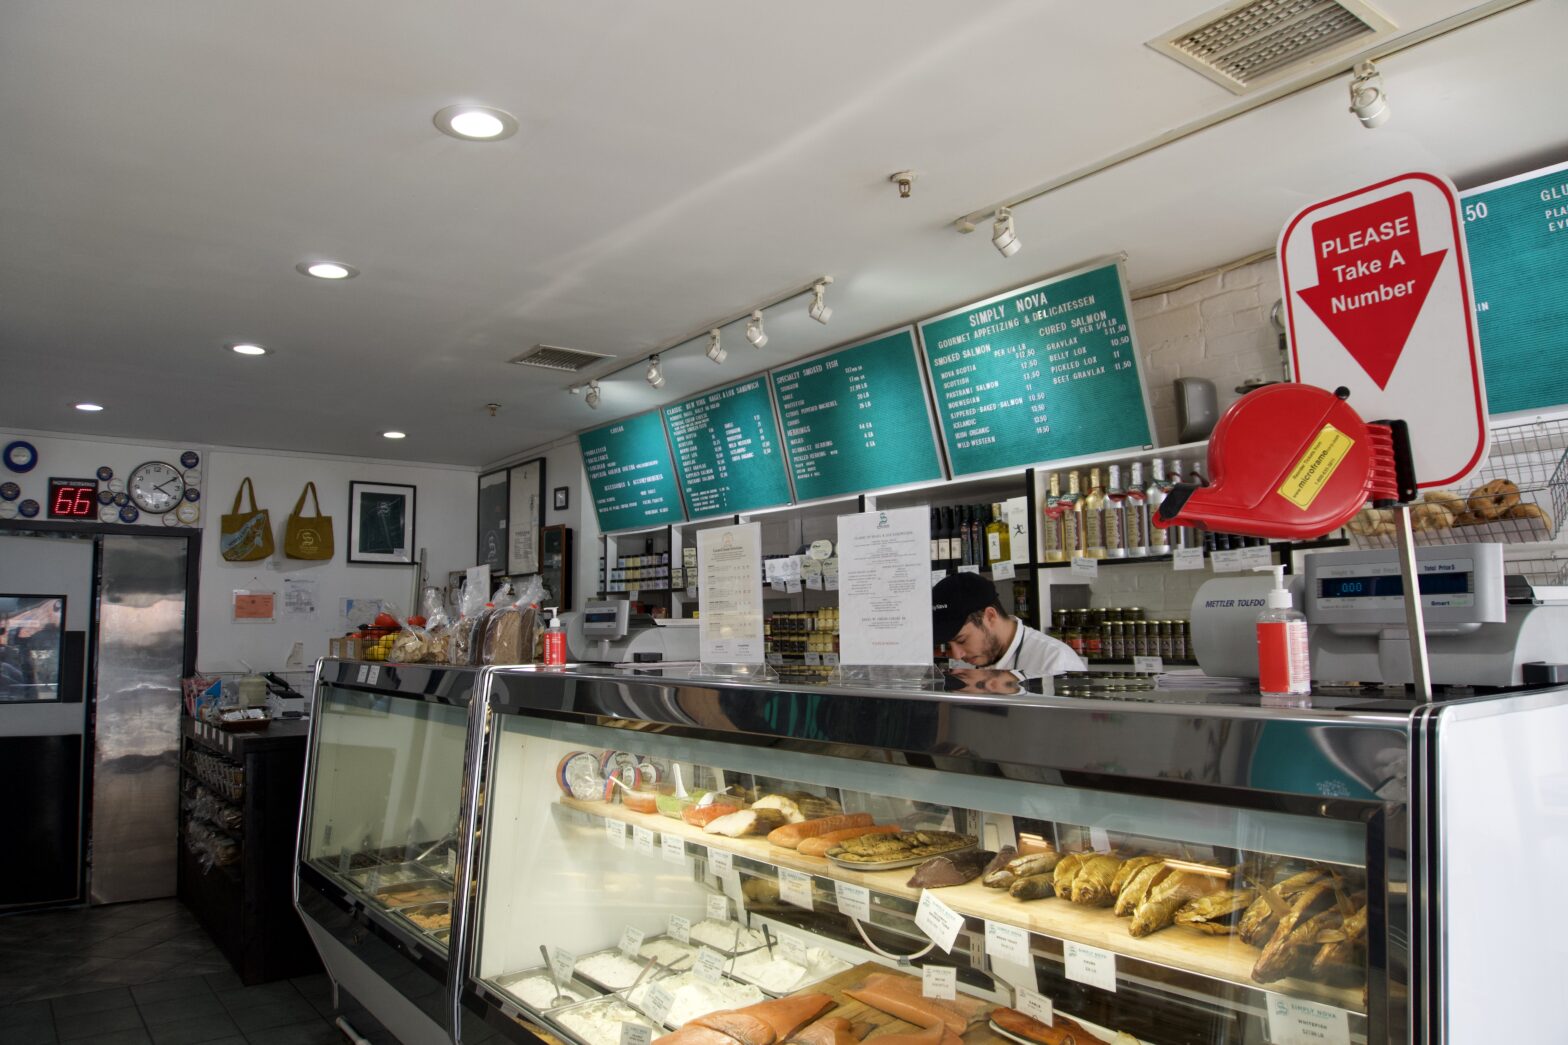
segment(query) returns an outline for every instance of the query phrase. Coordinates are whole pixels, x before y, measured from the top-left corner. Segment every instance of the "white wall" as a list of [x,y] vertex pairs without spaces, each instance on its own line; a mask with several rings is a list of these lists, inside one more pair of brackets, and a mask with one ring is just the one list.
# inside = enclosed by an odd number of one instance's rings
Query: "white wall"
[[[415,485],[416,489],[415,546],[426,550],[429,582],[444,587],[447,572],[471,566],[475,550],[476,470],[464,468],[190,445],[152,445],[79,436],[0,432],[0,443],[23,437],[38,447],[40,459],[36,469],[20,477],[0,469],[0,478],[19,482],[26,497],[45,500],[48,476],[90,476],[104,464],[122,478],[143,461],[162,460],[177,464],[181,452],[191,449],[202,455],[202,554],[198,627],[198,667],[205,671],[242,670],[242,659],[258,671],[283,669],[293,643],[302,642],[305,666],[327,653],[327,638],[343,632],[338,606],[344,598],[392,600],[406,614],[413,596],[414,571],[411,567],[347,564],[349,481],[358,480]],[[225,563],[218,552],[220,516],[231,509],[237,484],[247,474],[253,478],[259,507],[269,510],[277,551],[269,560],[250,563]],[[284,523],[307,479],[316,483],[323,512],[333,517],[337,551],[332,561],[312,562],[286,559],[282,552]],[[279,613],[273,623],[237,623],[232,616],[233,593],[237,588],[277,592]],[[313,616],[285,616],[282,601],[284,578],[315,580],[319,603]],[[162,520],[144,518],[138,524],[162,532]]]

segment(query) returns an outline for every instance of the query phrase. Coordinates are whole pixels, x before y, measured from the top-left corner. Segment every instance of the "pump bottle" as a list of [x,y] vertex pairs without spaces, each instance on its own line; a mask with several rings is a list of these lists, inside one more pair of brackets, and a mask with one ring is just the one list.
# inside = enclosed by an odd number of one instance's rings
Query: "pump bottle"
[[548,627],[542,634],[542,651],[543,663],[547,666],[563,666],[567,659],[565,631],[558,616],[558,608],[553,607],[546,609],[550,616]]
[[1285,586],[1283,565],[1256,568],[1258,572],[1273,571],[1274,587],[1267,593],[1265,609],[1258,615],[1256,627],[1259,669],[1259,691],[1265,696],[1307,695],[1311,690],[1308,630],[1305,616],[1292,608],[1292,594]]

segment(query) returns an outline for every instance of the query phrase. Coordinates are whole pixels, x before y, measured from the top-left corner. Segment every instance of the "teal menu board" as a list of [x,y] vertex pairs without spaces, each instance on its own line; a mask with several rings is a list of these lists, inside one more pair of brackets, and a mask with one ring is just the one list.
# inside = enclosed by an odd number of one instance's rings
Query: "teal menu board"
[[775,412],[766,380],[760,376],[665,407],[663,413],[673,449],[681,488],[692,518],[742,512],[789,503],[791,498]]
[[606,532],[653,526],[683,521],[674,464],[659,413],[654,411],[580,434],[579,443],[600,530]]
[[1568,405],[1568,368],[1562,364],[1568,347],[1568,163],[1564,163],[1461,193],[1465,231],[1489,412],[1496,414]]
[[791,475],[797,500],[808,500],[944,478],[933,423],[919,370],[913,328],[906,329],[769,372],[779,407]]
[[1129,321],[1130,306],[1119,262],[1109,262],[1032,284],[922,322],[918,327],[953,477],[1078,456],[1144,447],[1152,442],[1152,428]]

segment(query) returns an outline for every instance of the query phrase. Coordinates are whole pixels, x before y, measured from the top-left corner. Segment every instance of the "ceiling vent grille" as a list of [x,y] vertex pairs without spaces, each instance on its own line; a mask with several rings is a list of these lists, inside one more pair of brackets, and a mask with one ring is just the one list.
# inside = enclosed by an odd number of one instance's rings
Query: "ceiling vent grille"
[[508,361],[513,364],[536,367],[563,372],[576,373],[605,358],[611,358],[606,354],[594,353],[576,349],[544,345],[537,345]]
[[1194,20],[1147,44],[1238,94],[1248,93],[1356,52],[1394,31],[1393,22],[1358,0],[1240,0]]

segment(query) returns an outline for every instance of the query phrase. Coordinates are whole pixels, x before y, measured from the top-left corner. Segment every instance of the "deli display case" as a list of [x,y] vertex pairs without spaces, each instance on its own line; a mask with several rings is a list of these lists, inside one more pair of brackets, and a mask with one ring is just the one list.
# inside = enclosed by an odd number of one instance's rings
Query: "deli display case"
[[1171,693],[1133,684],[1055,694],[1050,679],[1021,684],[1009,673],[968,673],[900,688],[714,680],[666,670],[492,668],[484,672],[468,753],[469,793],[456,899],[451,1023],[458,1039],[560,1040],[580,1045],[627,1045],[681,1031],[668,1045],[772,1045],[790,1040],[898,1045],[1025,1042],[1261,1043],[1528,1040],[1550,1024],[1555,945],[1530,897],[1568,837],[1568,791],[1558,755],[1568,737],[1568,691],[1548,688],[1422,705],[1389,691],[1317,694],[1291,707],[1265,707],[1256,694]]

